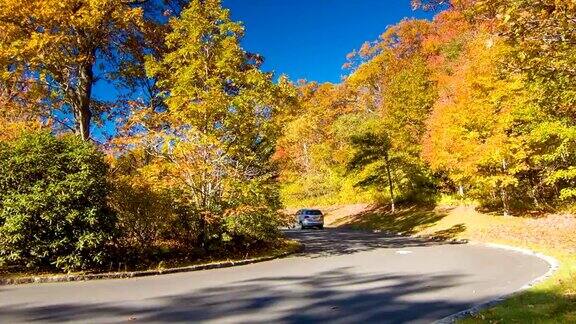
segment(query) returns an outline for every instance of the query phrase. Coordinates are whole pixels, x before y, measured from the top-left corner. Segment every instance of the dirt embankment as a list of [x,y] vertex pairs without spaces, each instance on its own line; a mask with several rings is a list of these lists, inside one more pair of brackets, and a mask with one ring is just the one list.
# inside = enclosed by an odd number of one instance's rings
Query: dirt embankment
[[505,217],[498,214],[490,214],[479,212],[472,206],[451,206],[405,207],[401,208],[394,214],[390,213],[387,207],[380,207],[368,204],[355,204],[324,207],[318,207],[326,213],[325,221],[327,226],[334,227],[346,227],[370,230],[377,230],[398,232],[410,235],[436,236],[444,238],[464,238],[477,241],[506,243],[522,246],[543,246],[562,250],[571,253],[576,252],[576,216],[569,214],[546,214]]

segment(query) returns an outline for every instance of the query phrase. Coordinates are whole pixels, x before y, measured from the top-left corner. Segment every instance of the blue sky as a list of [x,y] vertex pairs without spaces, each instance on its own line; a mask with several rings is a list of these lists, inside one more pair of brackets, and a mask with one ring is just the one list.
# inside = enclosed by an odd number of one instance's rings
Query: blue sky
[[279,74],[286,74],[293,80],[304,79],[323,82],[339,82],[344,72],[341,68],[345,60],[346,54],[361,46],[364,41],[377,39],[388,26],[395,24],[405,18],[431,18],[432,14],[421,11],[412,11],[409,0],[223,0],[223,5],[231,10],[232,18],[243,22],[246,28],[244,46],[246,50],[262,54],[266,60],[264,69]]

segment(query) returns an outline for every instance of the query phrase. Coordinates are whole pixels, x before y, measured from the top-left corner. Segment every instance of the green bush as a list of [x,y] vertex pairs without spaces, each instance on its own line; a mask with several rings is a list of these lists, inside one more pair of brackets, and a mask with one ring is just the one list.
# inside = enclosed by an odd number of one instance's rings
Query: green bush
[[106,177],[108,167],[104,160],[104,156],[94,145],[82,141],[79,137],[70,135],[57,138],[47,132],[27,133],[13,142],[0,142],[0,265],[30,268],[53,268],[67,271],[92,268],[106,262],[106,247],[112,238],[115,225],[115,216],[107,209],[106,199],[108,188]]

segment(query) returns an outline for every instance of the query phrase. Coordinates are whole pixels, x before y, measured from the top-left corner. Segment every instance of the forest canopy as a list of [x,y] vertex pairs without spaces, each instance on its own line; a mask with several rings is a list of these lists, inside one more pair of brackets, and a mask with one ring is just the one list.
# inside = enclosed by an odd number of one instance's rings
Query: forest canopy
[[[286,202],[293,203],[303,200],[319,204],[346,203],[377,200],[386,202],[395,195],[397,200],[410,202],[427,201],[432,195],[446,194],[475,199],[484,207],[509,213],[512,209],[552,210],[572,206],[576,197],[576,94],[574,86],[576,79],[576,4],[572,1],[520,0],[483,1],[457,0],[453,1],[413,1],[413,7],[440,11],[433,20],[405,20],[383,32],[378,40],[366,42],[361,48],[349,54],[344,68],[350,71],[342,83],[333,85],[308,82],[299,87],[301,105],[299,116],[288,125],[279,146],[283,165],[282,171],[283,191]],[[381,157],[351,171],[345,167],[353,159],[366,154],[370,147],[355,145],[359,138],[388,138],[381,143]]]

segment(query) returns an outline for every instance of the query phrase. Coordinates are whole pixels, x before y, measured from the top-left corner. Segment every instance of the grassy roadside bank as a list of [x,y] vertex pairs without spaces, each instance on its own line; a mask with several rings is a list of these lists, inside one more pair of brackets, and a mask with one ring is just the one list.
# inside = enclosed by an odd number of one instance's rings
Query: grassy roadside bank
[[[111,279],[137,277],[164,273],[194,271],[192,268],[198,268],[198,270],[225,267],[228,265],[220,266],[218,264],[227,263],[237,263],[242,264],[242,261],[253,260],[248,263],[258,262],[281,257],[297,252],[302,249],[302,244],[296,240],[288,239],[281,239],[275,243],[266,248],[251,251],[250,253],[243,255],[233,255],[205,258],[193,261],[175,260],[163,260],[155,266],[138,269],[127,269],[123,271],[111,272],[76,272],[67,274],[50,272],[11,272],[6,269],[0,268],[0,285],[7,284],[38,282],[58,282],[99,279]],[[147,272],[159,272],[157,273],[144,274]],[[190,270],[184,269],[185,268],[190,268]],[[133,275],[140,272],[141,274]]]
[[387,209],[364,205],[328,207],[327,221],[333,226],[399,232],[409,235],[418,235],[448,239],[452,238],[467,239],[479,242],[504,244],[529,249],[556,258],[560,263],[560,267],[553,277],[531,289],[509,299],[505,302],[461,322],[466,323],[576,323],[576,217],[572,215],[523,215],[511,217],[480,213],[471,206],[410,207],[401,209],[395,214],[390,214]]

